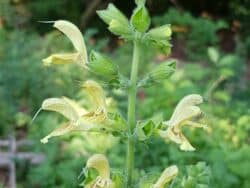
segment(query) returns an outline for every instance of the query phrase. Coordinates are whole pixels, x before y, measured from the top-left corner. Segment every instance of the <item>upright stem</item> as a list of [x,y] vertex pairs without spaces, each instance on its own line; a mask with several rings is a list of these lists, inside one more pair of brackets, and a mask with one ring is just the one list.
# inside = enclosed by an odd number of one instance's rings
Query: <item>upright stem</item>
[[133,135],[134,130],[136,122],[135,116],[136,100],[136,96],[137,90],[136,86],[137,82],[138,66],[139,61],[140,51],[137,40],[134,43],[133,56],[131,74],[130,81],[130,85],[128,93],[128,110],[127,115],[129,130],[129,134],[127,144],[127,162],[126,167],[127,178],[126,187],[128,188],[132,187],[132,182],[134,166],[134,151],[135,143]]

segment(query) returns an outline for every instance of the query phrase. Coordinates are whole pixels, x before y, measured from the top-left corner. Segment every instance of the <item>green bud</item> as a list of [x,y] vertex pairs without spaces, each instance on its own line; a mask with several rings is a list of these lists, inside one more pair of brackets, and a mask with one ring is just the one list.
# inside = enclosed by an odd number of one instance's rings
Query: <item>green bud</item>
[[150,19],[149,14],[146,8],[144,7],[146,6],[140,6],[135,9],[133,14],[131,18],[131,23],[135,30],[139,31],[140,32],[144,32],[149,28],[150,24]]
[[128,27],[117,20],[116,21],[115,19],[111,21],[109,25],[109,30],[116,35],[119,35],[125,37],[130,35],[130,33],[131,33],[129,28]]
[[172,33],[171,28],[169,24],[168,24],[166,25],[165,25],[155,28],[152,29],[148,32],[149,36],[155,39],[169,39]]
[[176,66],[176,61],[172,61],[174,60],[170,61],[164,62],[155,67],[149,74],[149,78],[154,82],[159,82],[163,80],[167,79],[175,72]]
[[103,10],[97,11],[97,13],[102,20],[108,25],[109,25],[109,30],[113,33],[117,35],[121,35],[121,36],[125,37],[130,34],[130,25],[128,20],[124,14],[112,4],[109,4],[107,9]]
[[162,40],[150,38],[149,41],[151,45],[158,49],[162,52],[167,55],[171,52],[171,46],[172,46],[169,42],[168,40]]
[[118,75],[118,70],[116,66],[111,62],[109,58],[105,57],[99,53],[94,51],[93,50],[90,54],[90,63],[89,61],[88,66],[92,72],[96,73],[98,75],[103,76],[110,79],[116,78]]

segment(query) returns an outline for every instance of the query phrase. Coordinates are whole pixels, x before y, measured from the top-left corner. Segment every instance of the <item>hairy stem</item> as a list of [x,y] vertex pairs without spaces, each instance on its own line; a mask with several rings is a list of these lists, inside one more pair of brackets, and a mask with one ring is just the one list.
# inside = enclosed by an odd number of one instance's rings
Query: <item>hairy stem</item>
[[127,144],[127,161],[126,168],[127,178],[126,187],[132,187],[132,182],[134,166],[134,155],[135,143],[133,135],[134,130],[136,122],[135,116],[136,104],[136,96],[137,90],[136,86],[137,82],[138,66],[140,53],[139,50],[138,42],[134,41],[133,57],[132,64],[130,81],[130,85],[128,93],[128,110],[127,114],[129,130],[129,134]]

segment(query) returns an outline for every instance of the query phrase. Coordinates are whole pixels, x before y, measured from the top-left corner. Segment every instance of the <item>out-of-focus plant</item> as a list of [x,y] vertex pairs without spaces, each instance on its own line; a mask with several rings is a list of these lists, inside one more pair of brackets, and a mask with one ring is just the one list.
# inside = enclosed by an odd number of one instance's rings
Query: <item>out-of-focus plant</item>
[[203,58],[208,46],[216,45],[218,42],[218,38],[215,32],[220,29],[228,27],[226,23],[222,20],[214,21],[208,18],[202,18],[204,17],[197,18],[193,17],[189,12],[181,12],[177,10],[172,8],[162,16],[155,17],[152,22],[156,25],[160,25],[166,22],[171,23],[172,29],[176,35],[176,37],[184,43],[185,43],[185,54],[189,59],[194,60],[199,60]]
[[[222,55],[217,49],[213,47],[209,47],[207,51],[209,59],[211,63],[211,72],[210,70],[211,83],[207,91],[206,96],[210,101],[212,100],[212,96],[214,92],[219,86],[220,84],[226,80],[228,80],[233,77],[234,77],[240,73],[242,69],[241,61],[240,57],[236,54],[230,54]],[[219,99],[221,95],[221,99],[225,98],[225,100],[229,97],[226,97],[226,92],[223,96],[223,93],[218,94],[217,92]]]
[[[110,32],[124,39],[125,41],[133,43],[133,56],[131,68],[130,79],[121,74],[119,67],[112,62],[110,58],[103,54],[95,51],[88,53],[85,44],[84,39],[80,31],[75,25],[68,21],[60,20],[53,22],[53,26],[62,32],[72,42],[74,49],[70,52],[66,52],[53,54],[43,60],[44,65],[48,66],[70,64],[74,64],[78,65],[85,75],[87,71],[97,76],[99,82],[112,88],[122,90],[128,95],[127,114],[127,118],[123,117],[118,111],[109,111],[107,107],[107,99],[103,88],[97,81],[87,80],[80,86],[88,96],[87,100],[91,103],[90,108],[83,107],[73,100],[66,97],[49,98],[44,100],[40,110],[44,110],[56,112],[64,116],[67,120],[64,124],[54,130],[40,141],[43,143],[48,143],[51,137],[61,136],[74,132],[96,132],[100,134],[111,134],[125,141],[127,149],[126,154],[126,162],[123,170],[119,173],[113,172],[105,155],[101,154],[93,154],[87,161],[82,173],[84,180],[81,184],[84,187],[94,188],[129,187],[136,187],[141,181],[140,176],[135,176],[135,167],[134,169],[136,144],[140,142],[149,141],[153,136],[161,138],[166,142],[172,142],[179,146],[180,150],[185,151],[194,151],[195,147],[191,144],[185,134],[182,126],[187,125],[190,127],[207,129],[207,125],[197,122],[202,113],[199,105],[203,102],[203,98],[198,94],[190,94],[182,98],[176,107],[171,117],[167,120],[152,117],[148,117],[144,120],[138,120],[136,116],[137,92],[139,88],[148,87],[156,85],[169,78],[176,71],[176,62],[173,60],[168,60],[156,66],[139,80],[138,77],[143,46],[147,45],[159,49],[168,55],[171,46],[169,42],[171,35],[171,29],[169,24],[150,29],[150,17],[148,11],[145,6],[145,0],[135,0],[136,6],[129,21],[119,9],[117,9],[112,3],[104,10],[97,11],[98,16],[108,25]],[[179,170],[176,164],[166,168],[158,178],[147,181],[148,186],[154,188],[162,188],[168,186],[173,187],[174,183],[170,184],[177,175]],[[186,185],[209,186],[209,182],[203,179],[195,178],[197,174],[202,173],[202,169],[204,165],[197,164],[197,167],[188,167],[188,175],[183,178],[182,183],[182,187],[186,187]],[[125,176],[121,176],[121,172],[125,172]]]

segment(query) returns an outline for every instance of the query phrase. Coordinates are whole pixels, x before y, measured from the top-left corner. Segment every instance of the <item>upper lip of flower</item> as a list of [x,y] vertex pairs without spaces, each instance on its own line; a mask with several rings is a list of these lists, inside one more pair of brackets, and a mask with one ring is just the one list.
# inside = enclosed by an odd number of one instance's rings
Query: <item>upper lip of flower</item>
[[166,130],[161,130],[160,129],[159,134],[161,137],[169,139],[178,144],[180,144],[180,148],[181,150],[192,151],[196,149],[189,143],[189,142],[183,134],[181,130],[181,126],[185,124],[195,127],[207,128],[206,127],[206,125],[205,125],[191,121],[191,119],[200,115],[201,113],[201,109],[197,106],[195,105],[201,104],[203,100],[201,96],[196,94],[192,94],[187,96],[186,96],[179,102],[174,111],[174,112],[169,121],[164,122],[162,122],[168,126]]
[[[59,60],[61,64],[66,63],[73,62],[78,63],[79,60],[81,64],[81,65],[86,66],[84,65],[88,63],[88,59],[87,52],[84,40],[81,32],[75,25],[70,22],[63,20],[57,20],[59,21],[55,21],[53,26],[59,30],[69,38],[69,39],[72,43],[74,47],[77,52],[75,53],[65,53],[53,54],[50,56],[44,59],[43,60],[44,64],[47,65],[54,64],[58,64],[59,62]],[[57,63],[56,61],[57,59]]]

